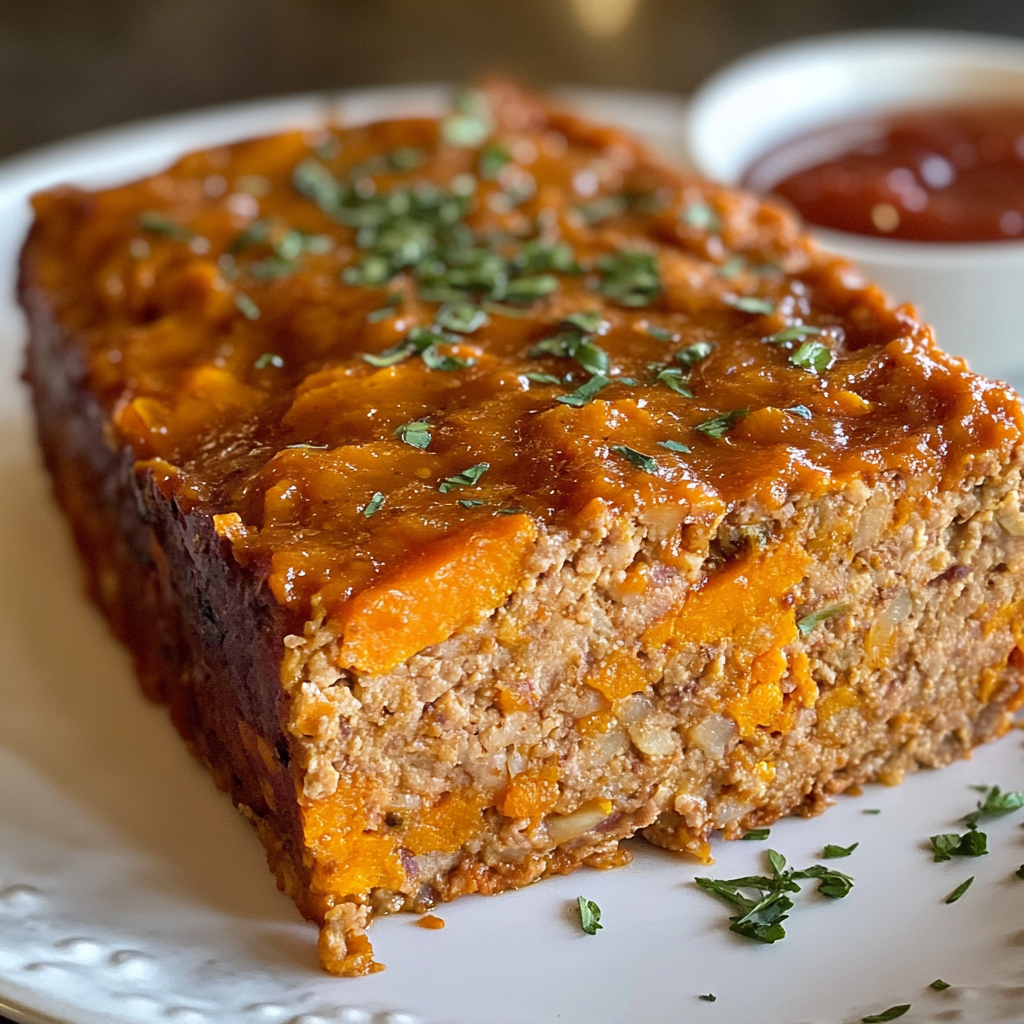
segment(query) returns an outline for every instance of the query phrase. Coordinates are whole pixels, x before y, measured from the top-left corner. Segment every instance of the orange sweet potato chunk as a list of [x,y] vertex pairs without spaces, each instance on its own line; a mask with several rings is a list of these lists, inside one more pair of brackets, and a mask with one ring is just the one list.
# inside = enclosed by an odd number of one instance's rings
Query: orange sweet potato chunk
[[354,597],[335,614],[334,622],[343,632],[338,664],[374,675],[388,672],[422,649],[446,639],[500,605],[514,591],[523,578],[523,561],[536,536],[536,526],[526,514],[500,517],[427,546],[388,577]]

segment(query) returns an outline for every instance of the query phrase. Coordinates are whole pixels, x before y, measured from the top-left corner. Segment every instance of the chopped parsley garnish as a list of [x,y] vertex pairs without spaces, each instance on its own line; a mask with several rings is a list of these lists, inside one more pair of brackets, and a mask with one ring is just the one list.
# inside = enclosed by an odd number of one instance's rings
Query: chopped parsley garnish
[[686,366],[691,367],[704,359],[710,354],[713,349],[713,344],[705,341],[701,341],[690,345],[675,354],[675,359]]
[[830,844],[825,845],[822,856],[826,859],[833,859],[842,858],[850,856],[859,845],[859,842],[855,842],[847,847]]
[[805,420],[810,421],[812,418],[812,413],[809,408],[801,404],[795,406],[786,408],[784,411]]
[[661,293],[661,283],[656,260],[653,254],[639,250],[621,250],[603,258],[598,265],[600,276],[598,290],[611,300],[628,307],[641,307],[651,304]]
[[715,1002],[717,998],[714,993],[707,993],[698,995],[698,999],[702,1001],[709,1002]]
[[262,218],[257,218],[249,223],[228,245],[226,251],[231,254],[236,254],[249,247],[264,243],[269,239],[271,228],[270,222]]
[[136,223],[141,230],[176,241],[188,242],[196,238],[196,233],[184,225],[163,213],[155,211],[145,211],[139,214]]
[[266,352],[260,355],[253,364],[255,369],[260,370],[271,368],[282,368],[284,365],[284,359],[278,354]]
[[944,903],[948,905],[957,902],[967,891],[973,883],[975,876],[971,876],[959,885],[945,898]]
[[576,327],[586,334],[593,334],[604,333],[611,326],[599,310],[573,312],[563,318],[562,323]]
[[534,372],[528,372],[523,375],[533,383],[556,385],[563,383],[560,377],[549,374]]
[[629,202],[625,195],[620,194],[600,197],[577,207],[584,220],[590,225],[597,224],[611,217],[625,213],[629,207]]
[[1024,879],[1024,864],[1022,864],[1017,870],[1014,874],[1017,878]]
[[814,373],[820,373],[830,368],[835,361],[835,355],[827,346],[817,341],[804,341],[797,350],[789,356],[789,363],[800,368],[808,370]]
[[463,302],[450,302],[445,304],[435,313],[434,322],[438,327],[462,334],[471,334],[487,323],[489,319],[488,314],[477,306]]
[[[767,850],[766,856],[772,869],[772,874],[763,876],[747,876],[729,880],[717,880],[699,877],[695,879],[697,885],[721,899],[741,912],[731,918],[730,930],[759,942],[773,943],[785,937],[785,930],[782,925],[794,905],[788,894],[802,891],[798,881],[811,878],[819,880],[818,891],[821,895],[834,899],[846,897],[853,885],[852,877],[818,864],[801,871],[787,868],[785,858],[775,850]],[[746,893],[757,893],[756,898]]]
[[519,304],[529,304],[549,295],[557,290],[559,284],[558,279],[548,273],[521,277],[510,280],[504,288],[503,300],[508,303]]
[[413,147],[403,146],[389,152],[386,157],[389,168],[399,171],[407,171],[416,169],[423,163],[424,155],[420,149]]
[[944,862],[949,860],[954,856],[968,856],[975,857],[987,855],[987,835],[983,832],[978,831],[975,826],[970,826],[965,834],[961,836],[954,833],[941,834],[930,837],[930,842],[933,852],[933,862]]
[[936,991],[944,991],[951,987],[951,984],[941,979],[935,979],[928,987]]
[[489,467],[490,463],[482,462],[474,465],[455,475],[447,477],[439,484],[438,489],[444,495],[455,489],[475,486]]
[[428,422],[424,419],[408,422],[397,427],[394,433],[403,442],[415,448],[423,450],[427,448],[432,440]]
[[687,454],[691,452],[690,447],[680,442],[671,439],[668,440],[656,442],[659,446],[665,448],[670,451],[678,453]]
[[603,927],[600,922],[601,916],[601,910],[597,903],[580,895],[577,899],[577,904],[582,930],[589,935],[596,935],[597,931]]
[[747,265],[746,258],[741,255],[736,255],[726,260],[718,269],[717,274],[720,278],[727,280],[731,279],[746,269]]
[[687,398],[694,398],[692,391],[685,382],[686,376],[683,369],[676,367],[665,367],[658,372],[655,378],[656,382],[661,383],[677,393]]
[[448,345],[458,343],[460,339],[456,336],[415,326],[400,343],[378,353],[361,353],[360,357],[366,362],[375,367],[384,368],[398,364],[418,353],[430,370],[453,371],[474,365],[475,359],[445,355],[440,352],[438,346],[442,344]]
[[375,514],[381,508],[385,501],[385,497],[382,492],[377,491],[371,498],[363,510],[363,515],[368,518]]
[[775,312],[775,307],[772,302],[753,296],[727,296],[723,299],[727,304],[740,311],[752,314],[770,315]]
[[483,94],[475,90],[466,90],[456,98],[454,112],[442,121],[441,134],[445,141],[453,146],[461,148],[472,148],[478,146],[486,140],[492,129],[492,122],[489,109]]
[[609,450],[623,458],[636,467],[647,473],[656,473],[659,467],[657,461],[653,458],[625,445],[614,444],[609,446]]
[[876,815],[881,813],[881,809],[877,808],[869,808],[862,811],[863,814]]
[[862,1019],[862,1024],[883,1024],[901,1017],[909,1011],[911,1004],[901,1004],[889,1008],[881,1013],[867,1016]]
[[675,342],[680,340],[680,335],[664,328],[654,325],[646,324],[643,329],[646,334],[660,341],[669,342]]
[[260,311],[257,305],[249,296],[242,293],[236,293],[234,303],[236,307],[247,319],[252,320],[258,319],[260,315]]
[[986,794],[984,799],[978,802],[977,809],[961,819],[970,827],[975,826],[981,818],[999,817],[1017,810],[1024,806],[1024,794],[1020,791],[1001,791],[999,786],[994,786],[989,789],[982,789]]
[[515,269],[522,272],[553,271],[570,274],[578,274],[580,269],[571,246],[563,241],[551,241],[538,238],[524,242],[518,254],[513,261]]
[[821,623],[846,611],[848,606],[844,604],[831,606],[809,614],[799,619],[796,624],[801,636],[807,636]]
[[734,425],[749,414],[749,408],[743,408],[720,414],[695,425],[693,429],[713,438],[720,439],[724,437]]
[[368,323],[377,323],[395,316],[398,310],[393,306],[384,306],[371,311],[367,313],[365,318]]
[[759,841],[767,839],[770,834],[770,828],[755,828],[747,831],[741,838],[748,841]]
[[808,337],[821,334],[822,330],[814,326],[799,324],[788,327],[765,338],[766,342],[774,344],[783,344],[791,342],[805,341]]
[[712,234],[719,234],[722,229],[722,222],[716,210],[706,202],[691,203],[683,210],[681,219],[688,226],[697,230],[705,231]]
[[539,342],[530,349],[530,356],[549,355],[574,359],[584,370],[593,375],[606,375],[609,368],[609,360],[606,352],[594,343],[596,331],[605,324],[599,313],[575,313],[563,320],[561,330],[555,335]]
[[496,142],[492,142],[483,147],[478,157],[477,170],[480,177],[486,180],[493,180],[497,179],[502,169],[513,159],[506,146]]
[[487,502],[483,500],[471,499],[459,499],[457,503],[462,507],[468,509],[483,506],[487,504]]
[[430,369],[451,372],[474,365],[475,359],[442,354],[434,343],[425,347],[421,353],[421,357],[425,365]]
[[605,375],[596,375],[570,393],[556,397],[557,402],[574,407],[579,407],[589,404],[598,393],[613,382]]

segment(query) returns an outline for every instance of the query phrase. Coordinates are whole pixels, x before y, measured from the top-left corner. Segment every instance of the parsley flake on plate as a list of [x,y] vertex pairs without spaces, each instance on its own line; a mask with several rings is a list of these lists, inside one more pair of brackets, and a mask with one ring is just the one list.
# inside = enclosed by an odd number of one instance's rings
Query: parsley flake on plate
[[659,446],[676,453],[687,454],[691,452],[690,447],[680,442],[671,440],[660,441],[656,442]]
[[885,1024],[902,1016],[908,1012],[912,1004],[901,1004],[892,1007],[878,1014],[873,1014],[862,1018],[862,1024]]
[[797,621],[797,627],[801,636],[807,636],[821,623],[846,611],[848,605],[835,605],[804,616]]
[[656,473],[659,467],[655,459],[625,445],[614,444],[609,446],[611,451],[629,462],[636,467],[647,473]]
[[383,493],[378,491],[374,493],[370,500],[363,510],[363,514],[366,518],[370,518],[381,508],[385,501],[385,497]]
[[825,845],[822,856],[826,859],[836,859],[850,856],[859,845],[859,842],[855,842],[847,847],[830,844]]
[[462,507],[468,509],[483,506],[487,504],[487,502],[483,500],[471,499],[459,499],[457,503]]
[[929,984],[929,988],[936,991],[943,991],[951,987],[951,984],[941,979],[937,979]]
[[975,826],[980,819],[998,817],[1011,813],[1024,806],[1024,793],[1014,790],[1003,792],[998,785],[990,788],[982,787],[982,791],[986,794],[983,800],[979,801],[976,810],[965,816],[962,820],[970,827]]
[[786,932],[782,925],[794,905],[788,894],[801,892],[800,880],[817,879],[819,894],[831,899],[842,899],[853,889],[853,879],[841,872],[817,864],[799,871],[787,867],[786,859],[776,851],[768,850],[765,855],[772,869],[772,875],[749,876],[728,880],[695,878],[697,885],[721,899],[741,913],[730,918],[730,930],[759,942],[773,943],[785,937]]
[[600,923],[601,911],[597,903],[580,895],[577,899],[577,906],[580,918],[580,924],[583,931],[589,935],[595,935],[604,926]]
[[741,838],[742,840],[751,841],[759,841],[767,839],[770,834],[770,828],[755,828],[747,831]]
[[935,835],[930,837],[934,862],[944,862],[949,860],[954,856],[967,856],[976,857],[988,854],[987,843],[987,835],[983,832],[977,830],[975,826],[969,826],[968,831],[962,836],[952,833]]
[[710,1002],[715,1002],[717,998],[714,993],[699,994],[697,998],[701,1001]]
[[1024,864],[1022,864],[1017,870],[1014,874],[1017,878],[1024,879]]
[[483,475],[490,467],[489,463],[484,462],[476,464],[457,474],[444,478],[437,488],[444,495],[455,489],[475,486]]
[[973,883],[975,876],[972,876],[959,885],[945,898],[944,903],[948,904],[952,904],[958,901],[967,891]]

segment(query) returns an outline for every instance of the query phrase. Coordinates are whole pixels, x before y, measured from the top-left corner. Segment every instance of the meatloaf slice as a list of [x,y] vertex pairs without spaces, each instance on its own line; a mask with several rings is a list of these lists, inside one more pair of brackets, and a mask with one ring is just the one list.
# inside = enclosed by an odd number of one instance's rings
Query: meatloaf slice
[[364,930],[372,915],[520,886],[549,874],[628,861],[618,841],[641,830],[653,843],[706,858],[714,831],[731,838],[792,811],[814,813],[848,786],[945,763],[1005,731],[1022,696],[1022,415],[1015,395],[935,348],[930,330],[805,238],[782,210],[671,170],[621,132],[595,126],[503,85],[464,96],[452,115],[279,136],[191,154],[164,173],[104,192],[57,189],[35,196],[36,221],[23,253],[20,292],[30,325],[28,367],[44,454],[86,564],[90,591],[134,656],[146,694],[169,705],[175,725],[258,832],[280,884],[321,928],[320,956],[328,971],[353,975],[376,969]]

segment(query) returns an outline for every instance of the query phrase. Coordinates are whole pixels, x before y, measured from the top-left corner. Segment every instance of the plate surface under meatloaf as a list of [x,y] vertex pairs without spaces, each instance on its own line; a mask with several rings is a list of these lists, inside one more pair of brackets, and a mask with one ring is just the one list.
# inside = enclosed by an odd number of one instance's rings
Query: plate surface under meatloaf
[[99,193],[60,188],[35,197],[36,220],[22,258],[21,295],[31,326],[28,367],[46,459],[88,567],[90,590],[135,656],[145,692],[169,705],[176,725],[257,830],[280,884],[321,928],[320,958],[336,974],[376,969],[364,931],[371,915],[515,887],[583,864],[623,864],[619,840],[641,830],[653,843],[707,857],[713,831],[733,837],[794,810],[813,813],[848,786],[947,762],[1006,729],[1022,695],[1021,413],[1014,394],[935,348],[929,329],[807,240],[780,209],[668,169],[633,140],[500,85],[467,96],[453,115],[263,139],[189,155],[163,174]]

